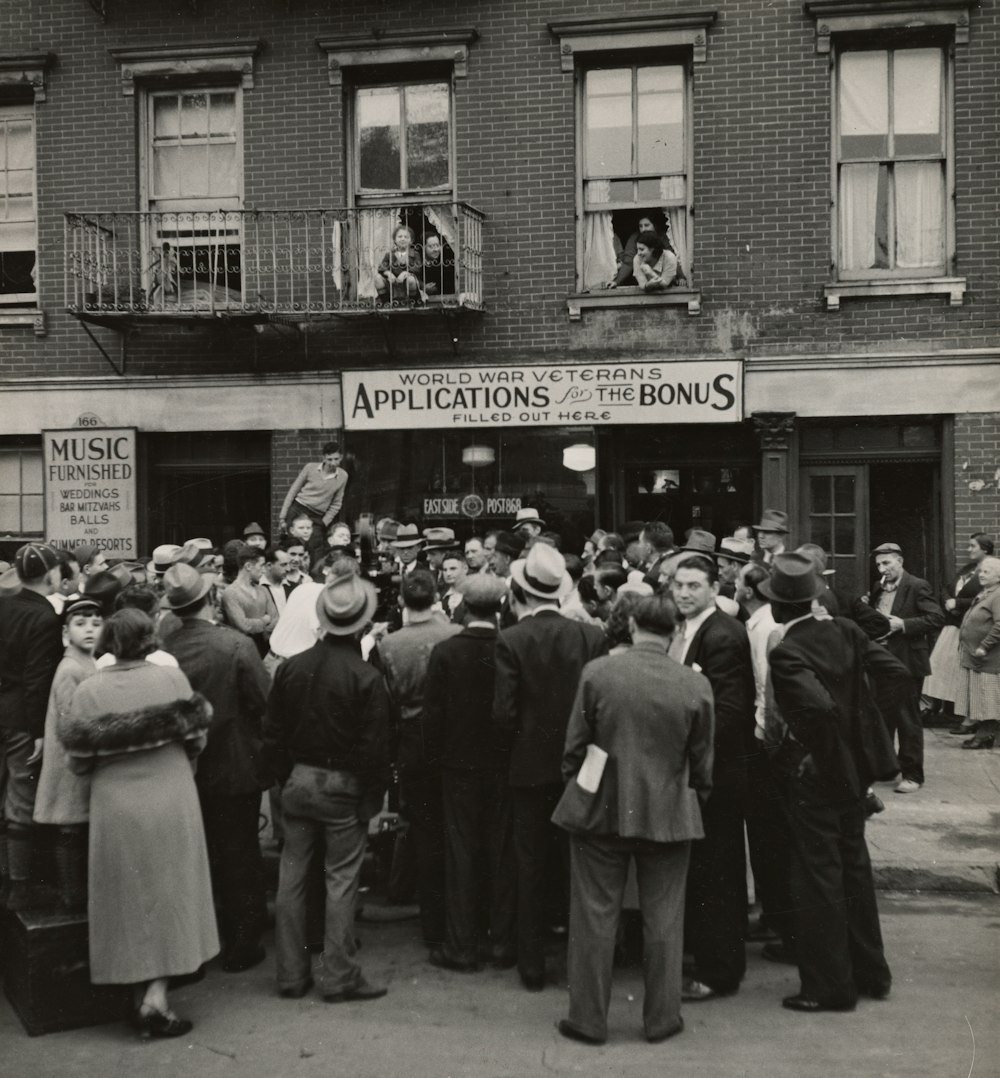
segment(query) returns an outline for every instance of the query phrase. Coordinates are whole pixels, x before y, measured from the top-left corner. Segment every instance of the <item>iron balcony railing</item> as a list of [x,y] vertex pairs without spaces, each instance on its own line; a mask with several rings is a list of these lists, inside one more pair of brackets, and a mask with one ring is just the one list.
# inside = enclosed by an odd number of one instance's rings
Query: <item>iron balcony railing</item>
[[[79,315],[316,315],[435,306],[483,310],[483,214],[468,204],[456,202],[327,209],[107,212],[65,213],[65,301],[67,309]],[[404,255],[402,248],[408,237],[411,245]]]

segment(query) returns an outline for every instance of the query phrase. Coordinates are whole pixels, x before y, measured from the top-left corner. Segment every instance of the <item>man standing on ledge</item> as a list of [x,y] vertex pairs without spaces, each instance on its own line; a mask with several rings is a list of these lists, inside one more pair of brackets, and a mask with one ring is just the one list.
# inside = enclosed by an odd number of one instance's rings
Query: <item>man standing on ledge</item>
[[340,512],[349,475],[341,467],[342,453],[339,443],[331,441],[322,446],[323,462],[306,464],[288,490],[281,508],[280,517],[283,529],[291,524],[291,514],[305,512],[313,521],[313,533],[309,543],[312,561],[324,552],[326,529],[336,519]]

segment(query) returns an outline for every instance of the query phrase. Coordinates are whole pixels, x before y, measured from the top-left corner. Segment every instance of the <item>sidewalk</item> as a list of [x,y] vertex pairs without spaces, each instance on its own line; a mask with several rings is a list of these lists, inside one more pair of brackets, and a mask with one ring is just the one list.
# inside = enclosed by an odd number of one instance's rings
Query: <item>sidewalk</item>
[[886,805],[885,812],[871,817],[865,829],[878,887],[885,890],[992,892],[1000,891],[1000,749],[971,751],[961,749],[963,738],[949,734],[943,729],[926,729],[925,734],[925,785],[917,794],[894,794],[892,784],[879,784],[875,789]]

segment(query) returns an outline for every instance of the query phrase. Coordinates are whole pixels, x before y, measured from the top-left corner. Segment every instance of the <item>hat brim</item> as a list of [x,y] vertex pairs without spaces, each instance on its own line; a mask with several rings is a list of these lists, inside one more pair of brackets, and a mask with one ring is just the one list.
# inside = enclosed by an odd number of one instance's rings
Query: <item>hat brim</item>
[[713,549],[709,550],[702,548],[684,547],[677,548],[677,554],[699,555],[710,559],[718,556],[718,552]]
[[748,564],[753,560],[750,556],[741,552],[737,552],[726,550],[721,550],[714,553],[715,558],[723,558],[743,564]]
[[787,534],[789,533],[787,528],[776,527],[772,525],[752,525],[752,530],[759,532],[766,532],[778,534]]
[[193,605],[199,601],[206,595],[213,585],[214,581],[212,577],[207,574],[200,574],[198,594],[191,598],[185,598],[184,602],[177,604],[166,598],[167,605],[173,612],[182,611]]
[[567,597],[574,587],[573,581],[568,572],[564,572],[563,576],[558,588],[555,592],[547,592],[539,589],[527,581],[525,573],[526,562],[523,558],[511,564],[510,569],[512,578],[524,592],[531,595],[544,600],[558,602]]
[[775,593],[773,586],[773,578],[769,578],[758,585],[759,592],[772,601],[789,604],[810,602],[826,591],[826,585],[821,581],[817,581],[811,592],[803,596],[792,598]]
[[427,541],[424,549],[428,552],[437,551],[457,551],[461,549],[461,545],[458,541],[452,542],[440,542],[438,543]]
[[543,527],[547,524],[543,519],[535,517],[533,518],[526,518],[519,521],[515,521],[510,528],[515,531],[526,524],[535,524]]
[[424,544],[427,542],[422,537],[417,539],[409,540],[393,540],[391,543],[392,546],[400,548],[407,548]]
[[363,606],[354,620],[349,623],[333,622],[322,607],[323,592],[318,593],[315,608],[318,621],[320,626],[326,633],[337,636],[345,636],[353,634],[368,624],[372,619],[378,604],[378,596],[374,587],[367,581],[361,580],[366,598]]

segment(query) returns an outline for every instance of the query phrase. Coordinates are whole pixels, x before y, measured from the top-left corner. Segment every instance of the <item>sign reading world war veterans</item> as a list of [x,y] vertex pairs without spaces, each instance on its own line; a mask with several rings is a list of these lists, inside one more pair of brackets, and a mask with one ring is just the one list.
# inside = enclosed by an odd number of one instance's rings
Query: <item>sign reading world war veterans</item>
[[342,377],[345,430],[362,430],[556,426],[574,424],[601,425],[648,424],[733,423],[743,420],[742,361],[647,361],[582,364],[392,370],[345,370]]
[[55,547],[69,549],[82,544],[93,544],[112,558],[131,559],[137,556],[136,493],[136,431],[132,428],[84,428],[43,432],[43,453],[46,539]]

